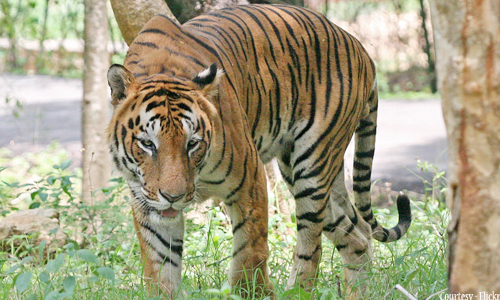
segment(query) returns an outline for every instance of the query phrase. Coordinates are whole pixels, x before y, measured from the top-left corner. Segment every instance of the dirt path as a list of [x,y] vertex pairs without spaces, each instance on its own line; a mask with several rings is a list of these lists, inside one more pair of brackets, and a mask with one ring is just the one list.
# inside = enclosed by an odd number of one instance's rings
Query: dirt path
[[[56,78],[45,76],[24,76],[8,74],[0,74],[0,147],[6,147],[18,154],[36,150],[46,146],[56,139],[68,150],[74,161],[72,165],[80,165],[81,115],[82,84],[80,80]],[[411,172],[421,173],[416,167],[417,159],[428,161],[438,166],[440,170],[446,170],[447,147],[444,123],[442,118],[440,101],[435,99],[416,101],[380,101],[379,110],[377,144],[372,179],[379,179],[392,185],[393,190],[406,189],[419,192],[423,191],[422,180]],[[17,118],[13,114],[12,104],[5,104],[6,97],[13,101],[20,101],[23,107]],[[346,166],[352,165],[349,161],[352,157],[352,148],[346,155]]]

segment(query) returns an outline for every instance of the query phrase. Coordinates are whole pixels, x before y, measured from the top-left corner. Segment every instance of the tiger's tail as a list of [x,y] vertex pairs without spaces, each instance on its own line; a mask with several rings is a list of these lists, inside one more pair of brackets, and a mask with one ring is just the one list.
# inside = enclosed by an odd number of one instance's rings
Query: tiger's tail
[[371,225],[373,236],[376,240],[383,242],[390,242],[400,239],[407,231],[411,223],[411,211],[409,198],[405,194],[401,192],[397,199],[397,204],[399,219],[397,225],[388,230],[378,223],[372,211],[371,197],[370,193],[371,185],[371,175],[373,159],[375,147],[375,140],[377,121],[378,99],[376,83],[369,98],[369,104],[370,110],[367,116],[361,120],[355,134],[355,150],[353,172],[353,187],[356,207],[363,219]]

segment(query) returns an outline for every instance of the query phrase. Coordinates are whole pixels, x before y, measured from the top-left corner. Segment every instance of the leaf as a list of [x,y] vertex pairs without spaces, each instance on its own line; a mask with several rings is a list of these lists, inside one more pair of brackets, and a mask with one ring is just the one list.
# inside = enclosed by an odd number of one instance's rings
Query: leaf
[[36,300],[37,298],[36,294],[32,294],[25,299],[27,300]]
[[40,261],[43,261],[43,255],[46,245],[47,241],[46,240],[42,240],[39,245],[38,248],[38,256]]
[[26,263],[31,261],[32,259],[33,261],[33,256],[28,256],[24,258],[23,258],[21,262],[19,263],[22,265]]
[[231,287],[229,283],[228,282],[224,282],[224,283],[221,288],[221,291],[223,295],[229,295],[231,292]]
[[47,300],[52,300],[52,299],[56,300],[58,298],[59,292],[55,290],[50,291],[48,294],[45,295],[44,299]]
[[90,282],[94,283],[98,282],[99,279],[98,276],[91,276],[89,279]]
[[39,192],[39,193],[38,195],[43,202],[47,202],[46,201],[48,197],[48,194],[43,192]]
[[19,187],[19,182],[8,183],[8,182],[3,181],[4,184],[11,188],[15,188]]
[[112,268],[108,267],[99,267],[97,270],[97,272],[100,276],[113,282],[114,284],[115,280],[115,276],[114,271]]
[[50,280],[50,276],[47,271],[42,271],[39,276],[40,281],[46,283],[48,283]]
[[221,293],[221,291],[217,289],[208,289],[206,290],[203,291],[209,294],[211,294],[220,295]]
[[81,249],[76,251],[77,256],[84,261],[89,263],[98,264],[99,262],[99,260],[96,255],[89,250],[85,249]]
[[49,185],[53,185],[57,178],[56,178],[53,176],[49,176],[46,180]]
[[30,204],[29,209],[35,209],[39,207],[40,207],[40,202],[32,202],[34,203]]
[[287,291],[280,296],[280,299],[284,299],[305,300],[310,300],[311,298],[311,294],[303,290],[303,289],[299,287],[295,287]]
[[63,284],[64,290],[68,292],[68,293],[72,295],[74,292],[74,291],[76,284],[76,280],[74,276],[69,276],[64,279]]
[[65,248],[66,249],[66,253],[71,257],[74,257],[76,253],[75,247],[73,243],[71,242],[67,244],[62,248]]
[[8,269],[6,273],[4,274],[7,275],[14,273],[18,268],[19,270],[20,266],[20,265],[16,265]]
[[15,286],[18,292],[22,294],[28,287],[29,286],[32,275],[32,273],[30,272],[26,272],[17,276],[15,284]]
[[62,170],[66,170],[71,164],[71,159],[69,159],[61,163],[60,167]]
[[46,267],[46,271],[49,273],[55,273],[61,268],[65,261],[65,258],[66,254],[64,253],[60,253],[54,260],[51,260],[47,263]]

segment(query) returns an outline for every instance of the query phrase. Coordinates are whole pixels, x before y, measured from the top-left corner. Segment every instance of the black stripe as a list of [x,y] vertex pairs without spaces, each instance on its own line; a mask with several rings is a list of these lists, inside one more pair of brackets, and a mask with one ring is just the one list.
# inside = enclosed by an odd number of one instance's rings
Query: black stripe
[[253,14],[250,10],[246,9],[243,7],[239,7],[239,9],[240,9],[248,14],[254,21],[257,25],[262,31],[263,34],[266,38],[268,42],[268,46],[269,46],[271,51],[270,52],[273,61],[276,61],[276,59],[274,51],[272,51],[272,47],[273,43],[269,37],[266,27],[264,26],[257,16]]
[[297,225],[297,231],[299,231],[303,229],[308,228],[306,225],[299,223]]
[[354,169],[366,171],[369,170],[371,170],[371,167],[369,166],[356,161],[354,161]]
[[348,235],[354,230],[355,226],[354,224],[350,224],[352,225],[346,230],[345,235],[346,236]]
[[379,241],[384,242],[386,242],[387,241],[389,236],[389,232],[386,228],[382,228],[383,230],[383,236],[382,240]]
[[[243,171],[244,171],[243,174],[242,178],[240,182],[225,198],[225,199],[229,199],[237,193],[243,186],[246,179],[247,173],[247,166],[248,156],[245,156],[245,160],[242,167]],[[228,204],[232,204],[232,200],[231,202],[226,203]]]
[[164,35],[166,36],[167,34],[166,32],[156,28],[149,28],[151,29],[146,29],[141,31],[139,34],[148,33],[154,33]]
[[371,203],[366,204],[368,205],[358,207],[358,210],[361,212],[365,212],[369,210],[370,208],[371,210],[371,205],[372,207]]
[[346,216],[344,215],[340,216],[334,223],[330,223],[324,226],[323,231],[332,232],[333,232],[340,223],[344,220]]
[[352,221],[351,222],[355,225],[358,223],[358,217],[355,211],[354,213],[354,217],[349,219]]
[[[136,163],[134,159],[133,158],[129,156],[129,154],[126,150],[126,141],[127,132],[128,132],[125,126],[123,125],[122,124],[121,133],[122,133],[121,136],[123,151],[125,155],[126,161],[127,161],[132,164],[134,164]],[[124,165],[126,166],[126,162]]]
[[367,128],[366,127],[374,125],[374,123],[373,122],[369,120],[361,119],[358,126],[357,131],[362,131]]
[[181,244],[180,246],[172,245],[161,236],[161,235],[148,225],[144,223],[141,223],[141,226],[148,230],[150,232],[155,235],[155,236],[166,248],[180,256],[182,256],[183,247]]
[[[364,216],[363,215],[363,220],[367,221],[366,222],[370,223],[370,222],[374,217],[373,213],[370,209],[370,213],[368,215]],[[377,224],[374,225],[377,226]],[[373,225],[372,228],[373,230]]]
[[342,251],[340,250],[344,249],[348,247],[348,245],[338,244],[334,247],[339,251]]
[[232,256],[233,258],[238,254],[248,245],[248,241],[245,241],[239,248],[234,251],[233,252]]
[[297,201],[299,198],[303,198],[311,196],[313,194],[319,190],[315,187],[310,187],[312,188],[307,188],[296,194],[295,193],[294,197]]
[[355,176],[353,177],[353,181],[357,182],[362,181],[366,181],[371,179],[371,172],[368,172],[368,174],[359,176]]
[[402,235],[402,234],[401,230],[399,226],[395,226],[395,227],[391,229],[394,230],[396,234],[396,239],[400,239]]
[[320,223],[325,219],[323,218],[318,218],[319,215],[325,210],[327,206],[327,202],[325,202],[322,208],[321,208],[316,212],[307,212],[301,215],[299,215],[297,216],[297,220],[305,220],[309,221],[313,223]]
[[376,127],[371,130],[367,132],[362,133],[358,133],[358,137],[366,137],[376,135],[376,131],[377,129]]
[[359,193],[369,192],[371,188],[370,185],[366,186],[353,185],[353,191]]
[[142,101],[143,103],[148,101],[149,100],[154,97],[158,97],[167,96],[169,91],[163,88],[159,88],[161,89],[155,90],[150,92],[145,95]]
[[151,42],[143,42],[135,41],[134,44],[138,44],[139,45],[144,46],[155,49],[159,49],[157,45]]
[[165,106],[166,102],[164,101],[159,102],[157,101],[153,101],[149,103],[146,108],[146,112],[148,112],[153,109],[157,107],[164,106]]
[[311,255],[298,255],[298,258],[304,260],[308,261],[312,259],[312,258],[315,254],[316,252],[320,251],[321,247],[319,244],[315,249]]
[[358,255],[362,255],[366,253],[366,249],[358,249],[360,250],[355,250],[354,253]]

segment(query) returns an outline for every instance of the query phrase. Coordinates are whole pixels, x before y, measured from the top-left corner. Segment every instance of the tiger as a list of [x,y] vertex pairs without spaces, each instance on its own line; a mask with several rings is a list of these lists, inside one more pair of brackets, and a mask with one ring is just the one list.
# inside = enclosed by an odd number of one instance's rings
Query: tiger
[[[374,154],[378,97],[374,63],[358,40],[320,14],[306,8],[283,5],[247,5],[229,7],[200,16],[180,25],[163,15],[154,16],[142,29],[130,46],[123,65],[114,64],[109,68],[107,78],[111,91],[113,114],[107,130],[111,156],[116,168],[129,185],[132,195],[131,205],[135,229],[141,248],[146,284],[151,293],[164,295],[170,299],[177,297],[181,283],[184,224],[184,210],[193,203],[211,198],[222,201],[229,216],[233,237],[233,246],[227,280],[243,294],[255,283],[259,295],[275,296],[268,269],[268,200],[264,164],[275,158],[283,178],[295,200],[296,238],[292,267],[287,284],[290,288],[297,285],[310,290],[314,285],[322,250],[322,233],[334,243],[344,262],[344,279],[349,288],[365,276],[371,260],[371,238],[384,242],[398,241],[407,231],[411,222],[410,198],[401,193],[397,200],[399,223],[391,229],[384,228],[373,215],[370,195],[372,163]],[[353,202],[349,198],[344,181],[344,154],[353,135],[355,142],[353,169]]]

